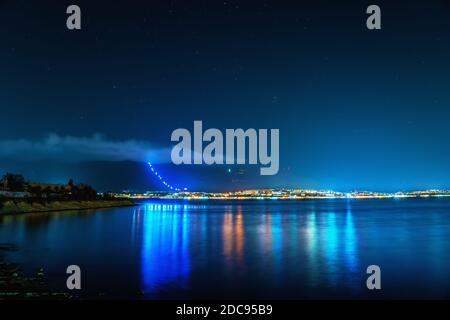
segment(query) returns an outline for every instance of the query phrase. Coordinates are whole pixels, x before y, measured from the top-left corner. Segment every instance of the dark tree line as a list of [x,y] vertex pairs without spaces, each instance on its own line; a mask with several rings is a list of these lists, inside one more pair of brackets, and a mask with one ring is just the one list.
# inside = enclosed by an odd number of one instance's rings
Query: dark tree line
[[0,185],[1,185],[3,190],[5,191],[20,192],[25,191],[25,190],[27,183],[22,175],[18,174],[9,173],[5,173],[0,181]]
[[[62,200],[91,200],[108,199],[111,197],[107,195],[98,195],[96,190],[89,185],[81,183],[76,185],[71,178],[66,185],[44,185],[34,184],[26,181],[24,177],[19,174],[5,173],[0,181],[0,190],[11,192],[27,192],[29,195],[25,197],[25,200],[30,201],[36,201],[41,202],[47,200],[59,199]],[[0,210],[2,205],[2,199],[6,201],[6,197],[0,197]],[[14,198],[14,202],[19,199]]]

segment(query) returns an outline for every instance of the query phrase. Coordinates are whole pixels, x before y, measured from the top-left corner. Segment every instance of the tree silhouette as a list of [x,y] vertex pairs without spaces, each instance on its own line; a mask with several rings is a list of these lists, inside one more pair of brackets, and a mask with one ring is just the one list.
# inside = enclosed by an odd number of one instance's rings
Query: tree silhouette
[[2,177],[1,183],[3,186],[5,190],[15,192],[20,192],[25,190],[26,182],[23,176],[19,174],[7,173]]

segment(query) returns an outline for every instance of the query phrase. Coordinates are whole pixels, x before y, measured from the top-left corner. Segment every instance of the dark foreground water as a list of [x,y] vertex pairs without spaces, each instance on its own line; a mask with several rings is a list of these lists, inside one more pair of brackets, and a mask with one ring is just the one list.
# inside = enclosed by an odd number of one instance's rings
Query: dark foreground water
[[[65,290],[67,265],[78,264],[82,270],[82,294],[86,297],[139,298],[139,292],[148,299],[200,298],[450,298],[450,198],[429,198],[423,199],[384,200],[256,201],[231,202],[205,201],[198,202],[180,201],[151,201],[135,207],[90,211],[69,212],[0,217],[0,243],[11,243],[19,246],[19,251],[8,255],[10,261],[22,263],[26,273],[31,273],[43,266],[52,288]],[[373,264],[380,265],[382,290],[375,292],[366,289],[366,267]]]

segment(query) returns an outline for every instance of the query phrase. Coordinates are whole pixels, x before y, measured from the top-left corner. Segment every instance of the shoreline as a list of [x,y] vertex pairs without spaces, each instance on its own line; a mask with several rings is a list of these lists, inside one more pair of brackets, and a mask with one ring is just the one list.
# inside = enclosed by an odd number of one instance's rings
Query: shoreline
[[63,300],[72,299],[71,295],[67,293],[54,291],[49,288],[43,267],[39,269],[32,275],[23,276],[20,264],[9,262],[6,256],[8,252],[17,251],[18,249],[15,245],[6,243],[0,243],[0,301],[24,299],[39,300],[43,299],[52,300]]
[[16,215],[36,213],[55,212],[86,210],[103,209],[121,207],[136,206],[137,204],[131,200],[127,199],[113,200],[71,200],[67,201],[55,200],[51,200],[47,202],[36,202],[30,203],[25,200],[21,199],[15,202],[10,200],[4,203],[3,208],[0,209],[0,216]]
[[202,200],[241,201],[241,200],[245,201],[249,200],[268,201],[278,200],[287,201],[312,200],[366,200],[379,199],[383,200],[388,199],[393,199],[397,200],[402,199],[413,199],[442,198],[450,197],[450,195],[440,195],[418,196],[411,196],[369,196],[347,197],[335,197],[317,196],[295,197],[250,197],[252,196],[246,197],[172,197],[168,196],[156,197],[128,197],[136,201],[143,200],[185,200],[189,201],[194,200]]

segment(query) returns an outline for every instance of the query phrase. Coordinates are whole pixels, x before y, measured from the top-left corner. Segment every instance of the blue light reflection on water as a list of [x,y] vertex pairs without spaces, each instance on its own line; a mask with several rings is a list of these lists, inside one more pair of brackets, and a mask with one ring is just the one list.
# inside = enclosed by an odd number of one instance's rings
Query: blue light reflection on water
[[353,216],[350,201],[347,204],[347,210],[346,214],[344,244],[345,242],[345,251],[344,251],[346,259],[347,265],[347,270],[350,272],[358,272],[358,258],[356,250],[357,245],[356,240],[357,242],[357,237],[355,228],[353,220]]
[[143,289],[144,293],[151,293],[161,285],[176,281],[178,286],[184,286],[190,269],[189,242],[189,220],[185,206],[176,204],[146,204],[142,208],[138,208],[134,213],[138,222],[142,221],[142,227],[139,223],[135,226],[142,231],[141,266]]
[[50,283],[63,283],[65,267],[75,261],[82,266],[88,292],[106,292],[111,296],[129,296],[140,289],[146,298],[239,298],[243,297],[270,298],[372,297],[365,287],[366,269],[369,264],[379,264],[383,272],[383,291],[378,297],[450,297],[450,201],[446,199],[413,199],[409,200],[390,200],[356,201],[352,200],[288,201],[150,201],[135,207],[86,212],[58,213],[0,217],[0,243],[15,243],[21,250],[11,254],[11,259],[24,264],[24,270],[35,270],[42,265],[49,276],[58,275]]

